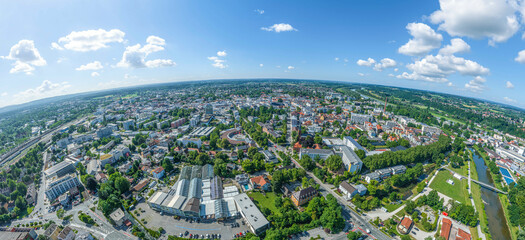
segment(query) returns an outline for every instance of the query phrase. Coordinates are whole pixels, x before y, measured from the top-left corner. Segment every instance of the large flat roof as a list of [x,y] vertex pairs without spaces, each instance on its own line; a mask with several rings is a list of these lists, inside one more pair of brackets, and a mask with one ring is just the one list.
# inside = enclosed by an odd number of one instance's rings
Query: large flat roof
[[246,193],[243,193],[233,197],[236,203],[239,208],[239,211],[243,212],[243,214],[250,225],[256,230],[261,228],[269,224],[268,220],[266,219],[262,213],[248,196]]

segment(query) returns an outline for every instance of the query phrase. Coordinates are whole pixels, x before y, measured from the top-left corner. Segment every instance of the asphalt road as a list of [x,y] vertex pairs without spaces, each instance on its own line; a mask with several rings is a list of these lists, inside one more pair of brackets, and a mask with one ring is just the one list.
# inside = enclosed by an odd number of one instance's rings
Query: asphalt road
[[[361,228],[366,235],[366,228],[370,230],[370,234],[367,234],[370,237],[374,239],[385,240],[389,240],[393,238],[388,236],[371,224],[370,224],[368,219],[366,219],[352,210],[348,205],[347,201],[337,194],[331,189],[332,186],[324,183],[317,178],[313,173],[306,171],[309,177],[313,178],[320,186],[320,191],[323,196],[325,196],[329,193],[333,195],[338,201],[342,206],[343,212],[343,217],[348,220],[352,219],[354,224],[356,228]],[[292,161],[297,167],[302,168],[293,158]]]

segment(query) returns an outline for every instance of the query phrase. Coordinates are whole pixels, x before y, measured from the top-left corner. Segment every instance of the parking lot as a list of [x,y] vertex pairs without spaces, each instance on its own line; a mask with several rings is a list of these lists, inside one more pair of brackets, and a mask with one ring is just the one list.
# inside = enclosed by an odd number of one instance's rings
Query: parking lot
[[[249,231],[249,227],[243,224],[243,219],[239,218],[232,220],[228,220],[223,223],[217,223],[217,221],[202,221],[198,222],[194,221],[186,221],[186,219],[182,218],[178,220],[170,215],[160,215],[160,213],[153,210],[145,203],[141,201],[135,208],[139,213],[141,215],[136,217],[140,220],[145,219],[147,227],[155,230],[161,227],[166,231],[166,235],[180,236],[178,234],[188,232],[187,238],[191,234],[197,234],[206,236],[206,234],[220,234],[222,239],[233,239],[233,235],[242,232]],[[237,227],[232,227],[232,224],[239,226]],[[138,209],[141,209],[145,212],[142,212]]]

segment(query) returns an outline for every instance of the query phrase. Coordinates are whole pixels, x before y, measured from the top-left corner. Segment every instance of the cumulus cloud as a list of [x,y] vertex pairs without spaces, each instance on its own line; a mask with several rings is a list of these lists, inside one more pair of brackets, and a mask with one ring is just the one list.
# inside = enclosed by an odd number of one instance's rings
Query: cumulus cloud
[[516,62],[523,63],[525,64],[525,50],[523,50],[519,52],[517,57],[514,59]]
[[261,29],[265,31],[271,31],[279,33],[280,32],[294,31],[298,31],[298,30],[294,28],[289,24],[283,23],[278,23],[280,24],[275,24],[271,26],[267,27],[262,27]]
[[19,42],[11,47],[10,52],[8,56],[2,56],[3,59],[10,60],[14,60],[13,67],[10,71],[10,73],[16,73],[23,72],[27,74],[32,74],[35,69],[34,66],[45,66],[47,63],[42,57],[37,49],[34,44],[34,40],[20,40]]
[[380,62],[375,64],[373,69],[377,71],[381,71],[386,68],[391,68],[397,66],[397,62],[395,60],[388,58],[383,58]]
[[101,63],[102,62],[97,61],[93,61],[95,62],[88,63],[77,68],[75,70],[79,71],[96,70],[102,69],[103,67]]
[[228,66],[224,65],[225,60],[221,59],[220,59],[216,56],[211,56],[213,57],[208,57],[209,60],[213,61],[212,66],[214,67],[223,69],[227,67]]
[[398,52],[405,55],[414,56],[420,56],[428,53],[432,50],[440,47],[441,43],[443,39],[442,35],[435,32],[432,28],[425,24],[421,23],[409,23],[406,27],[410,34],[413,38],[408,41],[405,45],[401,46],[398,50]]
[[370,58],[369,58],[366,60],[359,59],[357,62],[357,65],[362,66],[369,66],[367,67],[371,66],[377,62],[374,59]]
[[101,75],[97,72],[92,72],[91,75],[93,77],[97,77]]
[[514,88],[514,84],[513,84],[509,81],[507,81],[506,84],[506,88],[511,89],[513,89]]
[[484,84],[486,81],[486,79],[482,77],[478,76],[476,77],[465,84],[465,88],[470,91],[478,93],[483,91],[485,88]]
[[117,67],[121,67],[126,68],[130,67],[133,68],[152,68],[161,67],[174,66],[177,64],[169,59],[158,59],[147,61],[145,60],[148,55],[152,53],[162,51],[164,50],[165,40],[159,37],[155,36],[149,36],[146,41],[146,45],[142,46],[138,44],[132,46],[128,46],[124,52],[121,61],[117,63]]
[[[476,77],[483,76],[489,74],[489,69],[476,62],[452,55],[455,52],[462,52],[468,49],[464,44],[454,40],[451,44],[441,49],[437,55],[428,55],[406,66],[412,73],[403,72],[402,74],[395,76],[398,78],[412,80],[419,80],[433,82],[448,82],[448,76],[457,73],[464,75]],[[474,86],[476,84],[470,84]]]
[[256,9],[255,12],[257,12],[257,13],[262,15],[262,13],[263,15],[265,11],[261,9]]
[[81,52],[94,51],[98,50],[102,48],[107,48],[109,43],[120,43],[124,42],[125,33],[118,29],[114,29],[107,31],[103,29],[96,30],[74,31],[64,37],[59,38],[58,43],[54,42],[50,45],[53,49],[62,50],[64,49]]
[[334,58],[335,61],[339,61],[339,58],[337,57]]
[[365,74],[363,73],[356,73],[360,76],[365,76]]
[[0,94],[0,96],[4,97],[8,95],[8,93],[6,92],[2,92],[4,93]]
[[[227,54],[225,51],[218,51],[215,56],[208,57],[208,61],[209,60],[213,61],[212,66],[218,68],[223,69],[227,67],[228,66],[224,64],[225,62],[224,58],[223,60],[222,58],[228,55]],[[262,63],[260,66],[262,67]]]
[[464,36],[478,39],[486,37],[489,38],[489,43],[492,44],[505,41],[514,35],[519,28],[519,23],[516,14],[517,1],[495,0],[464,0],[460,1],[452,0],[440,0],[440,9],[431,14],[430,19],[434,24],[439,24],[439,30],[445,31],[452,36]]
[[217,56],[222,57],[228,56],[227,55],[226,51],[218,51],[217,54]]
[[449,55],[457,53],[463,53],[468,52],[470,51],[470,47],[466,42],[461,39],[457,38],[453,38],[455,39],[451,39],[451,44],[447,45],[441,49],[440,48],[439,54],[445,55]]
[[292,70],[296,68],[293,66],[288,66],[288,70]]
[[397,62],[395,60],[388,58],[384,58],[378,62],[372,58],[369,58],[366,60],[359,59],[356,64],[360,66],[364,66],[368,67],[373,66],[373,69],[377,71],[381,71],[386,68],[389,68],[397,66]]
[[258,65],[261,67],[263,67],[265,65],[261,63],[261,64]]
[[41,85],[35,88],[28,89],[24,91],[20,92],[14,96],[17,102],[29,101],[46,97],[49,97],[61,94],[64,94],[66,89],[70,88],[72,86],[67,82],[57,83],[53,83],[48,80],[44,80]]

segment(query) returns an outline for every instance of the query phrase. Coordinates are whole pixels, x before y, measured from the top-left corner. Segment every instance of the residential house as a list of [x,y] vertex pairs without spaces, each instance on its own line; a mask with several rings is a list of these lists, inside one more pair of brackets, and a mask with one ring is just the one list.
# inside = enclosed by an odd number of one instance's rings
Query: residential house
[[300,206],[304,204],[309,202],[312,199],[318,195],[318,193],[316,189],[312,187],[307,187],[309,188],[302,189],[293,193],[291,197],[292,202],[297,206]]

